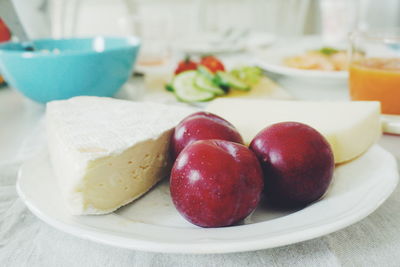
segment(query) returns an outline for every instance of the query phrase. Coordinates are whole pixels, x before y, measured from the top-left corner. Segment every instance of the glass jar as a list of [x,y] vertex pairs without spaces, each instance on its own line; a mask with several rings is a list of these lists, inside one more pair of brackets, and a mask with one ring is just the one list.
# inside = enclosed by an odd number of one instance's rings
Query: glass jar
[[350,53],[349,80],[350,94],[352,100],[371,100],[380,101],[383,114],[400,114],[400,29],[392,29],[394,30],[359,32],[355,32],[350,35]]

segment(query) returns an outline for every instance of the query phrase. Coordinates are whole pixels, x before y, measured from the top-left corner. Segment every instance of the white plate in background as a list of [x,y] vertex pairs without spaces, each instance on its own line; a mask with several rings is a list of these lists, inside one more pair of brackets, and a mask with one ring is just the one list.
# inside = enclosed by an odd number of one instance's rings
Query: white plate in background
[[[295,39],[280,43],[266,50],[257,52],[257,64],[265,70],[273,73],[310,82],[325,83],[344,83],[347,81],[348,73],[347,71],[330,71],[306,70],[298,69],[286,66],[283,63],[285,58],[302,54],[310,50],[316,50],[328,46],[323,43],[320,37],[311,36],[313,37],[306,37],[297,40]],[[339,49],[346,49],[345,45],[333,46]]]
[[185,221],[175,209],[170,198],[168,182],[164,181],[138,200],[108,215],[82,216],[72,216],[67,212],[62,199],[46,152],[24,163],[20,170],[17,185],[17,190],[20,197],[32,212],[45,222],[60,230],[84,239],[114,246],[137,250],[170,253],[192,253],[196,254],[213,253],[225,253],[263,249],[287,245],[322,236],[346,227],[364,218],[376,209],[386,200],[396,187],[398,180],[397,166],[394,157],[376,144],[360,157],[348,163],[337,166],[333,182],[324,198],[301,210],[294,212],[271,211],[261,205],[241,225],[221,228],[199,228]]

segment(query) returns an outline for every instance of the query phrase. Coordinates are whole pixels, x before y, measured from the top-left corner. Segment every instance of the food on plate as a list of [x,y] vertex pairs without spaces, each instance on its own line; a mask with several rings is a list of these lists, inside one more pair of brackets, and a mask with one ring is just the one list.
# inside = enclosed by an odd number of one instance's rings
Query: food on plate
[[176,158],[185,147],[196,141],[200,140],[217,139],[235,142],[238,143],[243,143],[242,137],[234,127],[232,124],[220,117],[207,112],[199,112],[192,114],[182,120],[175,128],[171,141],[171,147],[173,158]]
[[[98,97],[82,96],[64,100],[47,103],[46,127],[50,160],[66,204],[71,213],[76,215],[109,213],[131,202],[145,193],[164,177],[170,176],[170,189],[173,202],[178,211],[191,223],[204,227],[216,227],[233,225],[248,216],[257,206],[263,188],[267,200],[280,207],[301,207],[319,199],[326,191],[331,181],[335,160],[339,163],[353,158],[367,150],[380,134],[379,102],[306,102],[223,99],[217,100],[206,108],[212,112],[194,112],[191,108],[144,102],[136,102]],[[243,146],[242,133],[250,148]],[[184,71],[180,75],[193,72],[197,75],[197,71]]]
[[234,99],[220,98],[212,102],[206,107],[206,111],[213,113],[227,120],[235,126],[244,139],[245,143],[249,144],[259,131],[269,125],[280,122],[289,121],[294,121],[304,123],[314,128],[322,134],[330,144],[334,154],[335,162],[340,163],[348,161],[362,154],[377,140],[381,133],[380,112],[380,107],[379,102],[370,101],[350,102],[324,102],[298,101],[274,101],[250,99]]
[[215,97],[215,93],[205,90],[200,90],[195,84],[195,80],[199,72],[193,71],[186,71],[181,73],[173,78],[173,83],[168,87],[172,88],[178,100],[185,102],[199,102],[211,100]]
[[339,50],[334,48],[328,47],[324,47],[317,50],[311,50],[299,55],[288,57],[284,59],[284,64],[289,67],[300,69],[312,70],[331,71],[345,71],[348,67],[348,63],[347,54],[346,50]]
[[[215,74],[210,70],[206,67],[202,65],[199,65],[197,69],[201,75],[202,75],[209,80],[213,82],[216,82],[214,81],[215,77]],[[217,86],[219,85],[217,84],[216,84]],[[225,89],[224,87],[223,89]]]
[[170,141],[173,128],[185,117],[192,113],[192,109],[153,103],[125,101],[108,98],[82,96],[60,101],[54,101],[47,104],[46,119],[46,126],[50,159],[66,204],[72,214],[103,214],[111,212],[141,196],[145,193],[168,173],[170,163],[169,154]]
[[262,71],[260,68],[248,66],[244,66],[231,70],[231,74],[248,85],[251,86],[257,85],[260,81],[263,76]]
[[400,103],[399,105],[400,93],[399,87],[400,83],[400,58],[366,58],[351,63],[349,70],[350,80],[349,78],[350,93],[353,100],[376,100],[381,102],[382,108],[382,113],[387,114],[400,114]]
[[262,71],[256,67],[247,66],[234,69],[230,72],[226,71],[221,61],[211,55],[206,57],[203,57],[199,63],[191,61],[186,67],[182,67],[183,62],[180,63],[171,82],[165,85],[166,90],[175,93],[177,99],[184,102],[198,102],[209,101],[219,96],[223,96],[228,94],[232,91],[250,91],[251,89],[259,84],[262,77]]
[[216,74],[215,79],[216,83],[220,85],[223,88],[234,89],[242,91],[246,91],[250,90],[250,86],[236,77],[229,73],[221,71],[217,71]]
[[206,67],[207,68],[212,72],[215,73],[218,71],[225,71],[225,68],[223,63],[217,58],[211,55],[207,55],[209,56],[202,57],[200,63],[201,65]]
[[196,70],[198,65],[198,64],[190,59],[190,57],[186,57],[186,58],[178,63],[178,67],[176,69],[174,73],[176,75],[182,72],[190,70]]
[[293,97],[272,80],[264,76],[262,76],[258,83],[252,86],[250,91],[231,90],[223,97],[228,98],[254,99],[270,99],[289,100]]
[[197,73],[195,78],[194,81],[194,85],[198,88],[202,88],[202,90],[211,92],[212,93],[216,96],[222,95],[226,94],[225,93],[224,89],[215,84],[212,79],[207,78],[206,76],[200,73]]
[[253,152],[243,145],[223,140],[204,140],[193,143],[185,148],[179,155],[172,168],[170,182],[170,187],[172,199],[175,206],[182,216],[192,223],[204,227],[217,227],[233,225],[248,216],[256,207],[259,201],[263,186],[263,178],[260,164]]
[[292,208],[303,207],[317,200],[323,196],[327,190],[332,180],[334,168],[334,160],[332,151],[329,144],[321,134],[310,126],[301,123],[293,122],[281,122],[267,127],[257,134],[250,144],[250,149],[254,151],[261,163],[264,175],[265,191],[266,198],[275,206]]

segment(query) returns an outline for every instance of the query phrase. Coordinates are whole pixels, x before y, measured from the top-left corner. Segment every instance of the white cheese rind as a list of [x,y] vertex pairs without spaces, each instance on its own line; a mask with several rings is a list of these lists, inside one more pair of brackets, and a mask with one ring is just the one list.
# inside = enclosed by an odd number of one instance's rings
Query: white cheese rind
[[47,104],[46,117],[46,127],[49,151],[51,162],[67,206],[72,214],[102,214],[111,212],[123,205],[127,204],[147,191],[166,174],[168,159],[168,149],[171,130],[186,116],[193,113],[193,109],[146,102],[136,102],[96,97],[76,97],[69,100],[54,101]]
[[296,101],[278,101],[256,100],[224,99],[217,99],[209,104],[205,110],[216,114],[224,118],[233,124],[242,135],[246,143],[249,144],[256,134],[264,128],[274,123],[286,121],[295,121],[307,124],[315,128],[325,137],[332,147],[336,163],[340,163],[351,160],[364,152],[378,139],[381,134],[380,111],[380,106],[379,102],[321,102]]

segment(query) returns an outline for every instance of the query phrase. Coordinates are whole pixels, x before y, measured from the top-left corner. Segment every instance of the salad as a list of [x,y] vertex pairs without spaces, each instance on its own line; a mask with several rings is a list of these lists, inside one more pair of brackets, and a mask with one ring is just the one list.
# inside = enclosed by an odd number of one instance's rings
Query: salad
[[243,91],[244,92],[249,91],[259,82],[262,77],[262,71],[258,67],[248,66],[237,68],[227,71],[223,63],[217,58],[213,56],[206,56],[201,58],[199,62],[193,61],[188,57],[179,63],[174,73],[175,74],[171,82],[165,85],[167,90],[174,93],[178,100],[185,102],[198,102],[209,101],[217,97],[224,96],[231,90]]

